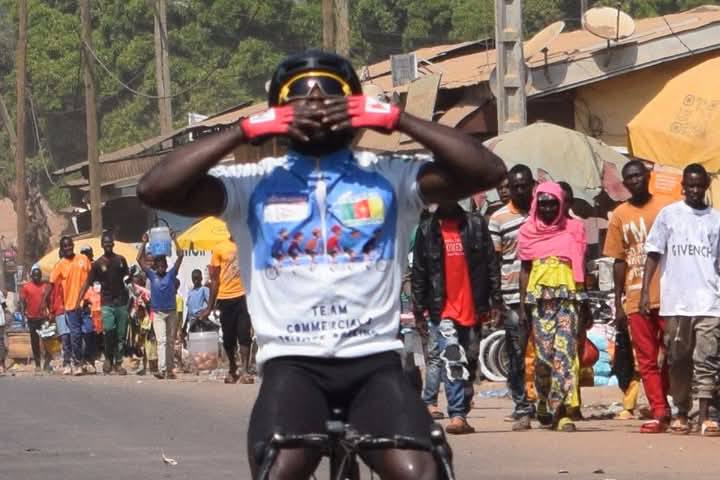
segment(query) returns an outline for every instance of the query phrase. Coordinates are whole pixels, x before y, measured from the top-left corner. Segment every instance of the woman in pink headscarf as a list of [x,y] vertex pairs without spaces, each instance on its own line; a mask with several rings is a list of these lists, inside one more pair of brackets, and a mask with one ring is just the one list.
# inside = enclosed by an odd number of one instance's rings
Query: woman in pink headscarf
[[[536,188],[528,220],[520,229],[518,239],[518,255],[522,262],[520,281],[520,291],[521,301],[532,306],[531,322],[536,351],[535,368],[535,385],[538,395],[538,419],[543,423],[552,424],[558,431],[574,431],[575,427],[568,415],[568,409],[576,392],[578,361],[577,353],[578,321],[577,301],[584,297],[584,260],[586,245],[584,229],[578,229],[576,224],[570,224],[566,215],[564,191],[556,182],[544,182]],[[524,313],[521,308],[521,321],[526,321]]]

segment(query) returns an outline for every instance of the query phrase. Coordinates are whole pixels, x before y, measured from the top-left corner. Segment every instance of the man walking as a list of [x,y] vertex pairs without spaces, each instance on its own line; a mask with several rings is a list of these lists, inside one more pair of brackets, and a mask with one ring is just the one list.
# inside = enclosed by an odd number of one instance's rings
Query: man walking
[[623,184],[633,196],[615,209],[609,223],[603,254],[614,259],[615,308],[616,328],[621,331],[629,328],[639,371],[654,419],[641,426],[641,433],[660,433],[666,431],[670,417],[670,408],[666,398],[669,386],[667,363],[657,364],[661,352],[664,321],[659,315],[660,298],[659,279],[656,274],[649,282],[649,316],[640,311],[640,300],[646,256],[645,250],[648,232],[652,227],[659,212],[668,202],[649,193],[649,171],[640,160],[632,160],[622,168]]
[[710,185],[710,178],[704,167],[698,164],[691,164],[684,169],[682,182],[685,198],[662,209],[655,220],[646,243],[647,257],[644,272],[640,310],[645,317],[652,316],[651,280],[660,266],[660,315],[665,318],[665,343],[668,353],[671,396],[679,412],[670,427],[672,433],[687,434],[690,430],[688,414],[692,404],[691,391],[699,401],[699,417],[700,431],[703,436],[720,436],[719,424],[708,416],[709,406],[717,389],[717,377],[720,366],[719,348],[720,344],[720,276],[718,269],[720,230],[720,214],[706,204],[705,195]]
[[[517,431],[530,429],[530,417],[534,415],[534,406],[527,398],[525,384],[525,356],[529,333],[527,324],[520,324],[518,313],[520,308],[527,308],[520,303],[519,281],[522,261],[517,256],[517,238],[520,228],[528,218],[535,182],[530,167],[519,164],[510,169],[507,176],[510,193],[510,202],[492,215],[489,222],[489,229],[494,246],[501,262],[501,287],[503,303],[503,313],[501,318],[506,334],[506,343],[509,361],[508,385],[512,395],[514,409],[510,417],[514,421],[513,430]],[[525,318],[531,318],[529,309]]]
[[445,431],[451,434],[462,434],[475,432],[466,419],[473,397],[481,332],[480,320],[490,309],[490,299],[495,294],[499,300],[500,288],[499,267],[486,222],[482,216],[467,213],[456,203],[440,204],[433,216],[422,221],[418,228],[414,244],[412,273],[411,273],[416,322],[424,323],[424,310],[429,312],[430,355],[423,399],[432,414],[437,410],[437,394],[441,377],[444,381],[448,405],[448,415],[451,420]]
[[104,253],[93,264],[89,275],[77,300],[79,306],[88,288],[97,282],[100,286],[101,298],[101,308],[103,324],[103,343],[105,360],[103,366],[103,373],[109,374],[113,371],[120,375],[126,375],[127,371],[122,367],[122,362],[128,325],[128,302],[129,298],[125,280],[129,273],[127,261],[124,257],[114,252],[114,240],[112,234],[107,232],[102,235],[101,242]]
[[[210,266],[208,270],[211,281],[209,307],[214,306],[217,300],[217,307],[220,311],[220,320],[223,333],[223,345],[229,361],[229,370],[224,383],[235,383],[239,380],[243,383],[254,383],[249,371],[252,338],[251,333],[251,320],[247,305],[244,286],[240,274],[236,244],[231,238],[217,244],[213,249]],[[236,350],[239,344],[241,371],[238,371],[238,365],[236,359]],[[208,311],[202,316],[207,317]]]
[[[65,318],[70,331],[70,337],[72,348],[72,368],[67,372],[67,366],[65,373],[71,373],[75,375],[82,375],[83,348],[82,313],[79,300],[82,288],[85,284],[92,264],[85,255],[75,255],[74,250],[74,241],[68,236],[63,236],[60,241],[60,250],[61,258],[52,271],[50,278],[50,284],[61,284],[63,293],[65,312]],[[61,334],[61,329],[58,327]]]

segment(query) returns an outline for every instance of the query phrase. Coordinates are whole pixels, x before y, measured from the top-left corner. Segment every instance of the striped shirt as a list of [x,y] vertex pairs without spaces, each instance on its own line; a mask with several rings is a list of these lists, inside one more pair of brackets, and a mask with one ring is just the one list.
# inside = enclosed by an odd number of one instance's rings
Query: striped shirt
[[517,257],[517,239],[520,228],[528,218],[528,214],[520,212],[510,203],[493,214],[489,221],[489,230],[495,249],[501,256],[501,289],[504,301],[506,305],[516,304],[520,302],[519,287],[519,281],[522,261]]

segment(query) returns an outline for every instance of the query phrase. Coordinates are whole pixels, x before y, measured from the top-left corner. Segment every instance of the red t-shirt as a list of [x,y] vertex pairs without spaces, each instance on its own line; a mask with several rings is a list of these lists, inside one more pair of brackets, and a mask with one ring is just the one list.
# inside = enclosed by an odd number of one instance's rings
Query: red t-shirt
[[45,282],[38,285],[33,282],[27,282],[22,286],[20,295],[25,305],[25,315],[30,319],[40,319],[44,317],[43,308],[43,299],[47,285]]
[[476,325],[477,321],[468,266],[465,257],[460,230],[460,220],[441,220],[441,231],[444,243],[445,295],[445,303],[441,318],[450,318],[460,325],[468,327]]

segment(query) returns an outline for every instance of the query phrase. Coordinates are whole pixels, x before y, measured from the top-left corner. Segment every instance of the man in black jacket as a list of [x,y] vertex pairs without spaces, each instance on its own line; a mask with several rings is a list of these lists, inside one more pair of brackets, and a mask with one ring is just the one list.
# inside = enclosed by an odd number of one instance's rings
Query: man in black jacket
[[469,411],[474,391],[473,386],[476,375],[481,329],[481,320],[491,308],[491,298],[500,303],[500,275],[498,262],[486,222],[482,216],[465,212],[457,203],[441,204],[435,213],[420,222],[416,235],[413,252],[412,285],[416,322],[422,325],[426,322],[425,311],[429,319],[429,358],[423,399],[435,418],[443,416],[437,408],[437,395],[441,378],[444,382],[448,404],[448,415],[451,421],[445,430],[451,434],[473,433],[474,429],[467,423],[466,416]]

